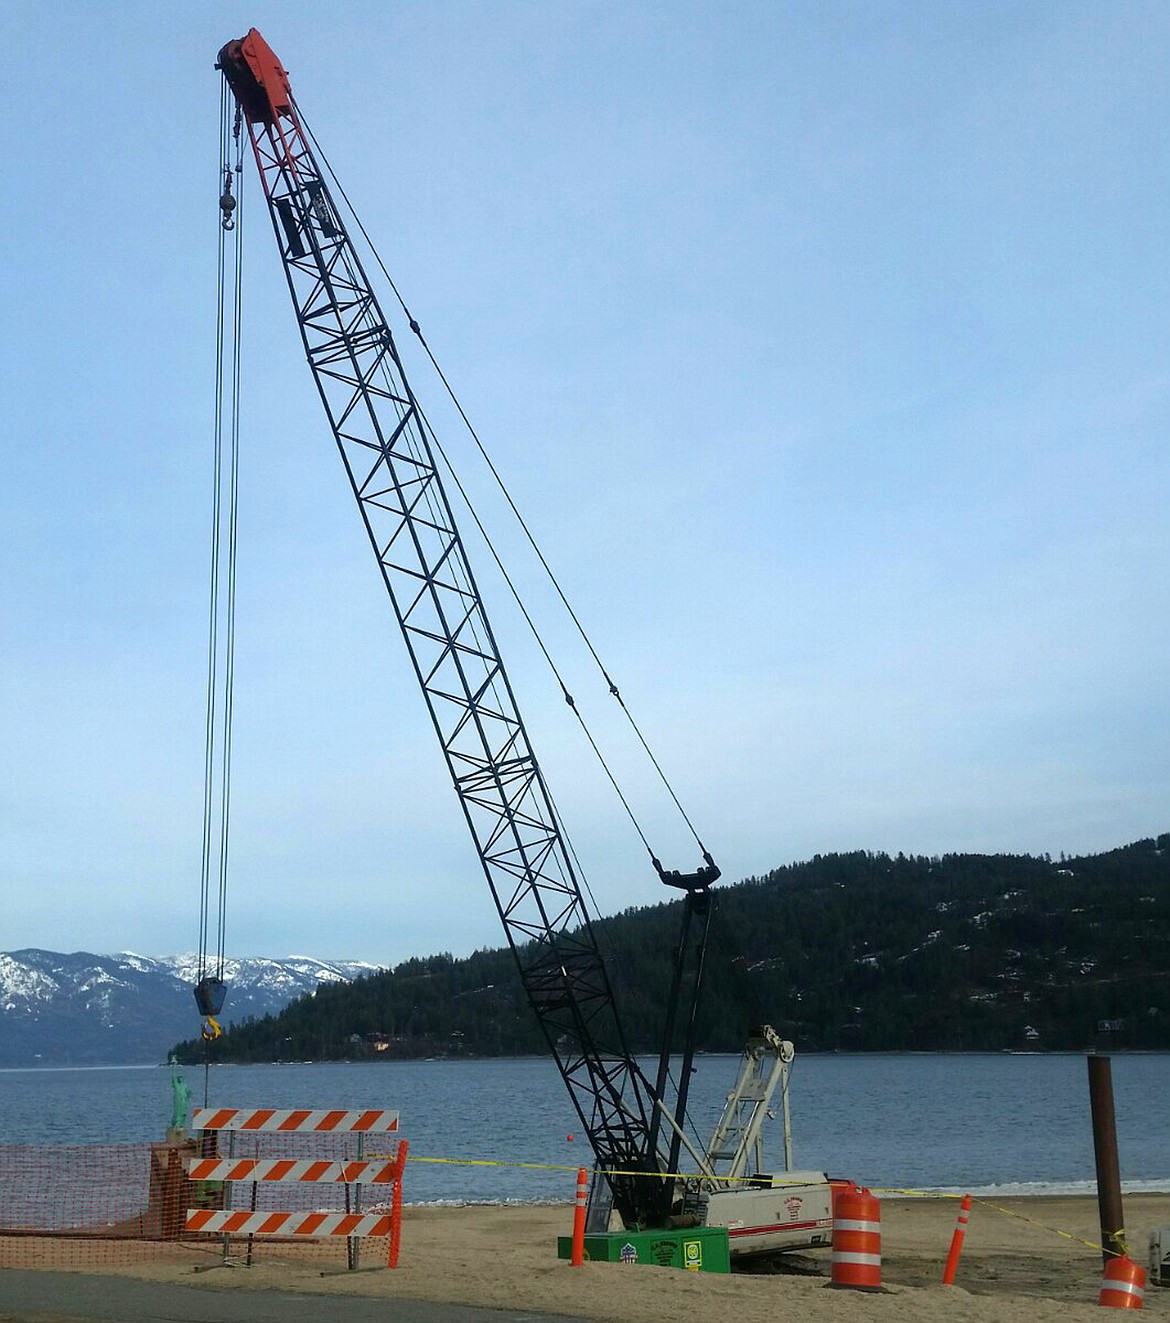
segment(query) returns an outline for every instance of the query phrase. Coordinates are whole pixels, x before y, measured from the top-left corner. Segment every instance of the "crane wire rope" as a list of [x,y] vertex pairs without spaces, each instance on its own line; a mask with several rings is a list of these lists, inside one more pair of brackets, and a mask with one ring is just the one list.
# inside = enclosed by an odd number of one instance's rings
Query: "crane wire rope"
[[[448,379],[442,369],[336,174],[311,129],[301,117],[302,126],[382,273],[481,456],[586,647],[601,673],[610,693],[618,703],[638,741],[702,853],[707,854],[704,844],[659,761],[653,752],[570,602]],[[553,671],[568,705],[572,708],[628,816],[653,859],[654,853],[549,654],[539,633],[481,522],[449,459],[420,408],[419,412],[442,458],[540,648]]]
[[[412,398],[409,406],[398,400],[384,359],[379,368],[388,396],[395,401],[395,409],[400,422],[410,406],[414,408],[424,437],[438,454],[553,675],[627,816],[653,862],[654,852],[628,800],[575,701],[517,587],[434,428],[417,398]],[[549,787],[544,783],[544,791],[569,857],[565,862],[578,874],[596,914],[601,912],[579,856]],[[298,108],[298,119],[315,148],[384,275],[401,305],[402,299],[343,188]],[[470,571],[461,558],[452,556],[444,564],[458,588],[473,600],[479,600],[470,579]],[[422,499],[435,528],[445,527],[445,517],[429,483]],[[401,435],[407,452],[420,467],[429,466],[410,428]],[[485,648],[474,614],[467,622],[478,647]],[[500,679],[497,674],[489,679],[489,688],[499,701]],[[357,278],[347,254],[342,259],[351,280]],[[567,880],[559,856],[552,855],[563,880]]]
[[[408,404],[400,399],[386,363],[383,358],[377,367],[387,395],[392,401],[400,424],[411,408],[415,411],[422,437],[439,455],[458,491],[570,705],[573,701],[543,641],[435,430],[418,400],[412,397]],[[563,881],[567,881],[564,863],[580,878],[596,911],[600,911],[582,864],[549,788],[544,784],[545,795],[570,858],[564,862],[556,852],[551,857]],[[462,556],[447,557],[444,564],[456,589],[471,601],[478,600],[470,570]],[[421,499],[433,528],[446,529],[448,516],[441,506],[432,484],[425,484]],[[422,471],[431,468],[431,459],[423,454],[413,429],[404,429],[400,439],[407,455]],[[472,613],[466,622],[478,650],[486,657],[495,644],[483,639],[476,614]],[[507,705],[501,695],[501,678],[498,671],[489,677],[486,685],[503,711]],[[617,783],[606,766],[606,772],[644,843],[650,848]],[[359,275],[347,251],[341,259],[351,284],[360,284]],[[604,759],[586,727],[586,734],[604,768]],[[485,618],[482,625],[490,631]]]
[[[532,616],[444,446],[420,403],[415,399],[414,404],[422,428],[443,463],[512,597],[560,688],[563,698],[574,714],[587,740],[635,831],[653,860],[654,852],[633,810],[558,668]],[[583,884],[596,913],[601,912],[563,817],[546,783],[544,789],[559,832],[565,843],[573,867]],[[499,678],[493,677],[490,684],[493,694],[498,694]],[[470,623],[478,645],[480,641],[476,623],[473,617]],[[436,510],[429,490],[427,496],[428,510]],[[474,596],[470,582],[465,579],[464,584],[469,596]],[[460,563],[456,559],[447,563],[455,564],[457,573]]]
[[[444,465],[541,652],[560,687],[564,698],[576,716],[588,741],[639,837],[653,859],[653,851],[634,813],[566,685],[533,619],[440,439],[421,405],[416,399],[414,405],[422,428]],[[570,866],[581,880],[596,914],[601,912],[592,891],[591,885],[562,815],[548,786],[544,783],[544,791],[570,859]],[[474,616],[469,622],[477,646],[484,647]],[[491,691],[498,699],[500,682],[497,675],[490,680]],[[468,577],[463,578],[463,587],[469,596],[476,597]],[[462,567],[457,557],[448,561],[458,575]],[[435,511],[434,499],[428,489],[426,500],[429,510]],[[564,878],[559,858],[555,853],[553,857]]]
[[[627,800],[575,703],[543,639],[438,435],[418,400],[413,399],[420,427],[432,448],[437,452],[502,576],[557,682],[567,703],[573,710],[588,740],[636,831],[653,859],[653,852]],[[601,914],[589,880],[563,817],[548,786],[544,783],[544,791],[569,857],[568,866],[580,879],[596,913]],[[470,570],[458,556],[447,559],[446,566],[461,590],[472,600],[478,597],[470,578]],[[436,527],[443,527],[436,498],[428,485],[423,499]],[[425,461],[411,432],[404,432],[409,455],[422,466]],[[480,651],[487,649],[473,614],[467,622]],[[488,683],[492,693],[500,703],[500,677],[494,674]],[[389,395],[393,396],[388,370],[383,362],[380,368]],[[559,855],[552,856],[563,880],[567,881]],[[397,409],[400,420],[405,410],[400,404]]]
[[[242,213],[242,147],[237,109],[234,133],[240,152],[232,169],[232,100],[225,84],[221,91],[219,172],[222,183],[217,259],[217,304],[210,579],[209,591],[202,833],[197,991],[210,979],[222,985],[225,965],[234,685],[236,582],[237,575],[241,361],[242,251],[237,225]],[[207,1046],[220,1030],[212,1013],[202,1033]],[[213,947],[211,895],[213,872],[217,881]],[[207,1104],[209,1057],[205,1051],[204,1099]],[[233,179],[238,182],[235,197],[232,192]]]

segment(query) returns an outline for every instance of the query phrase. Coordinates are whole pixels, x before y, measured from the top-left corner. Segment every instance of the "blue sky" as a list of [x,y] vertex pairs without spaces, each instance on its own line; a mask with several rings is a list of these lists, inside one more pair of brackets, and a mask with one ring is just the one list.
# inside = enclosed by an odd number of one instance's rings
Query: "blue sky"
[[[197,941],[217,219],[218,47],[255,24],[282,58],[310,123],[708,845],[731,881],[824,851],[1097,851],[1170,828],[1167,272],[1170,9],[1133,0],[1110,3],[490,3],[9,4],[0,13],[9,71],[0,90],[5,160],[4,482],[0,488],[0,686],[6,750],[0,793],[1,948],[184,951]],[[249,177],[230,951],[377,959],[499,944],[497,923],[308,375],[254,178]],[[661,887],[471,536],[468,540],[537,750],[603,912],[661,900]],[[699,861],[567,629],[551,622],[556,653],[665,863],[687,869]],[[502,513],[428,372],[412,353],[411,378],[494,529]],[[518,562],[539,611],[549,596]]]

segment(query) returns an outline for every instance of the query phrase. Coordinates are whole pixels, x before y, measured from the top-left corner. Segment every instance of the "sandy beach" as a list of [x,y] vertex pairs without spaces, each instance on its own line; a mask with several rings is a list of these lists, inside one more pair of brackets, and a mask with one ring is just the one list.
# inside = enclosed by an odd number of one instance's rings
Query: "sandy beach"
[[[1101,1317],[1097,1303],[1102,1256],[1090,1246],[1099,1240],[1096,1200],[1080,1196],[975,1202],[955,1287],[942,1287],[940,1279],[959,1205],[953,1198],[882,1199],[883,1294],[869,1294],[828,1287],[829,1253],[819,1252],[793,1260],[800,1273],[711,1275],[647,1266],[589,1263],[576,1270],[556,1258],[556,1237],[570,1231],[572,1210],[565,1207],[481,1206],[460,1208],[408,1207],[404,1215],[400,1265],[394,1272],[376,1266],[345,1272],[343,1249],[320,1250],[298,1259],[263,1251],[252,1268],[210,1268],[207,1254],[198,1262],[150,1262],[108,1270],[144,1278],[225,1289],[271,1288],[332,1295],[355,1294],[537,1311],[610,1323],[677,1323],[678,1318],[735,1319],[737,1323],[773,1323],[777,1319],[824,1321],[870,1319],[1058,1322]],[[1170,1223],[1170,1195],[1143,1195],[1126,1198],[1127,1236],[1135,1259],[1144,1264],[1149,1230]],[[1147,1286],[1145,1310],[1170,1317],[1170,1288]]]

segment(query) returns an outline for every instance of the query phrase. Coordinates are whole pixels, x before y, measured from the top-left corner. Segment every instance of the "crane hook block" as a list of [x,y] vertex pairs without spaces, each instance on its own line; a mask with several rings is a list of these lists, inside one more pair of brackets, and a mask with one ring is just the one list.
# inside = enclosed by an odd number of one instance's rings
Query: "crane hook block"
[[657,858],[652,858],[652,862],[662,882],[666,885],[690,892],[707,890],[721,876],[721,872],[710,854],[704,851],[705,866],[701,867],[694,872],[685,874],[677,870],[665,870]]
[[198,982],[194,989],[194,995],[200,1016],[210,1019],[220,1014],[226,998],[227,986],[222,979],[212,976],[206,976]]
[[224,230],[232,230],[235,224],[233,214],[238,204],[232,192],[232,174],[229,169],[225,174],[223,190],[219,203],[222,215],[222,226]]

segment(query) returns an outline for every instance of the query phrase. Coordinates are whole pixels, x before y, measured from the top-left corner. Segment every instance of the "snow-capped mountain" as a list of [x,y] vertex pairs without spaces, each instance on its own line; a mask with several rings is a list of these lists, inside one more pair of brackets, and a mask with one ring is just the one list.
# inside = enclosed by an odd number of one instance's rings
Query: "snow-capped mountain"
[[[195,955],[151,957],[130,953],[103,955],[80,952],[67,954],[34,949],[0,953],[0,1066],[123,1064],[163,1061],[171,1044],[198,1034],[200,1022],[193,995],[199,961]],[[221,1023],[272,1013],[323,983],[347,981],[375,972],[378,967],[364,962],[319,960],[302,955],[279,959],[252,957],[225,960],[223,976],[229,988]]]

